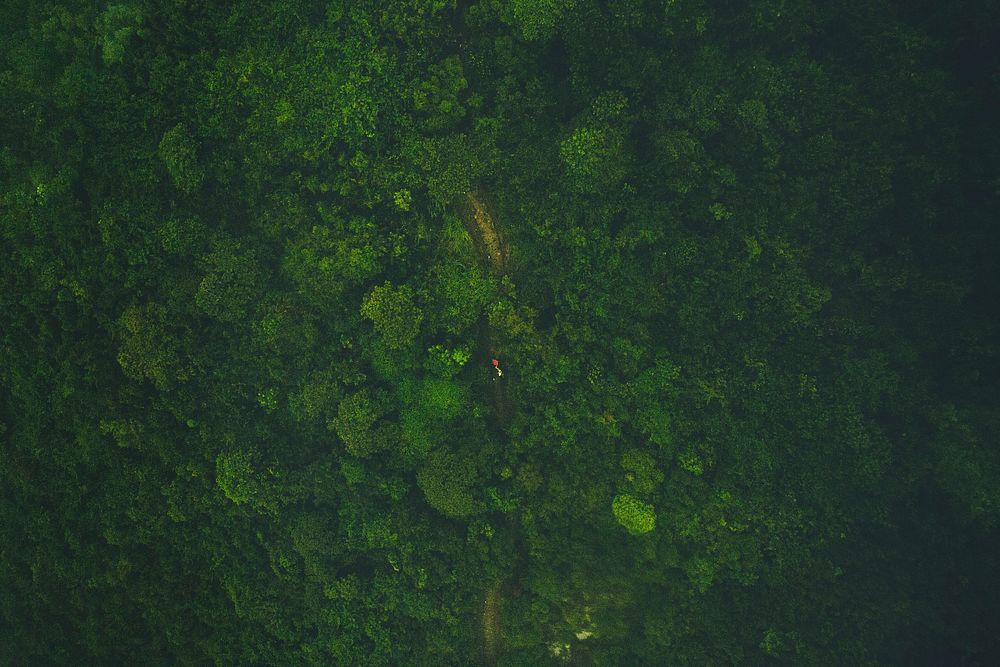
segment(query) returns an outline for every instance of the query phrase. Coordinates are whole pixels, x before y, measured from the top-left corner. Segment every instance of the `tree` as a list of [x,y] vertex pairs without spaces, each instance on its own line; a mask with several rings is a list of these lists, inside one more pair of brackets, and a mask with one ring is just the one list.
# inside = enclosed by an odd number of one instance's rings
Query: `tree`
[[448,260],[433,268],[431,276],[430,298],[433,302],[434,320],[429,321],[429,325],[442,329],[451,334],[460,334],[468,330],[479,318],[487,304],[495,297],[497,291],[494,283],[479,266],[468,266],[457,260]]
[[142,11],[138,8],[125,5],[108,5],[97,21],[102,41],[102,56],[105,63],[111,65],[122,62],[127,44],[133,35],[141,35],[142,31],[139,27],[143,19]]
[[434,64],[430,65],[429,70],[430,77],[413,87],[413,105],[418,114],[425,117],[424,126],[431,132],[442,130],[456,125],[466,114],[466,110],[459,98],[468,85],[463,70],[461,60],[456,56],[449,56],[440,65]]
[[448,434],[450,423],[459,416],[468,399],[466,388],[452,378],[426,377],[414,387],[410,386],[404,387],[403,395],[405,407],[402,413],[402,435],[408,446],[405,450],[406,461],[421,461],[430,449],[444,441]]
[[406,285],[394,286],[389,280],[381,285],[374,287],[365,298],[361,307],[361,315],[372,321],[376,331],[390,349],[398,350],[408,347],[419,332],[423,314],[419,307],[415,306],[413,290]]
[[350,395],[340,402],[337,411],[337,415],[330,423],[330,427],[335,430],[349,453],[360,458],[368,457],[373,453],[391,446],[395,430],[391,425],[384,424],[375,429],[376,422],[385,415],[388,408],[388,398],[384,392],[371,392],[367,389],[362,389]]
[[235,322],[244,318],[251,304],[258,295],[260,286],[267,275],[258,263],[256,253],[239,241],[228,239],[223,239],[215,243],[215,250],[204,257],[201,263],[206,269],[195,296],[195,303],[205,313],[225,322]]
[[194,191],[201,185],[205,176],[203,168],[199,165],[196,142],[183,122],[179,123],[164,134],[159,144],[159,155],[178,189],[185,193],[190,193]]
[[369,281],[382,268],[386,242],[378,233],[376,226],[371,220],[356,217],[346,221],[332,211],[320,208],[324,224],[301,230],[287,245],[282,260],[282,270],[294,283],[298,292],[309,304],[324,310],[342,307],[344,291]]
[[625,173],[622,160],[623,140],[614,130],[595,127],[579,127],[566,139],[561,142],[559,153],[566,170],[569,181],[575,190],[585,193],[595,193],[608,188],[623,178]]
[[635,449],[629,449],[622,454],[621,466],[626,472],[626,480],[636,493],[643,495],[653,493],[664,478],[663,473],[657,469],[655,460],[648,453]]
[[157,303],[151,302],[143,306],[129,306],[118,321],[123,333],[123,338],[117,359],[127,377],[137,380],[151,379],[159,389],[167,389],[178,376],[180,359],[176,340],[168,333],[166,308]]
[[430,505],[447,516],[454,518],[461,518],[482,511],[482,503],[474,499],[472,493],[476,480],[476,467],[474,461],[466,456],[460,456],[445,446],[432,451],[426,462],[417,473],[417,481]]
[[560,22],[565,19],[566,10],[572,10],[575,0],[513,0],[510,4],[514,24],[518,26],[526,40],[544,40],[549,38],[556,32]]
[[640,535],[650,532],[655,528],[656,518],[652,505],[643,502],[628,494],[619,494],[613,499],[612,510],[617,521],[632,535]]
[[238,505],[249,503],[257,497],[260,491],[260,483],[253,468],[251,454],[245,451],[238,450],[233,452],[219,454],[216,460],[216,483],[227,498]]

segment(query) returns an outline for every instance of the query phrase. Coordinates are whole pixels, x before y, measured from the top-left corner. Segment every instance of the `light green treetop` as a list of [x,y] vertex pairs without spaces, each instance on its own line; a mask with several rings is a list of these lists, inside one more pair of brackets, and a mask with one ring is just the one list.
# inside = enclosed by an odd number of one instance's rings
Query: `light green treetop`
[[615,517],[621,525],[633,535],[641,535],[652,531],[655,527],[655,515],[653,506],[627,494],[619,494],[613,499],[612,508]]

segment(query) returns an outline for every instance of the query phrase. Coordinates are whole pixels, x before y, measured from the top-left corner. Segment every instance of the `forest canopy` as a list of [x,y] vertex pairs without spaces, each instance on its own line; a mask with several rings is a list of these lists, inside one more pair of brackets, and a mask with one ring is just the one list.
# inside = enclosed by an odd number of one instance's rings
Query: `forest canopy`
[[604,0],[447,0],[280,2],[6,0],[0,13],[0,665],[94,664],[219,665],[457,665],[990,664],[1000,652],[1000,450],[1000,309],[1000,131],[1000,6],[995,2]]

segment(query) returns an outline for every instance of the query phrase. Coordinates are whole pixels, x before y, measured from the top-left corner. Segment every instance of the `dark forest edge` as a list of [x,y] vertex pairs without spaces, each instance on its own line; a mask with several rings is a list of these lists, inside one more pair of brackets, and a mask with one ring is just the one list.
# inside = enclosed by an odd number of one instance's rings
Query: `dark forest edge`
[[462,665],[481,659],[501,665],[990,664],[1000,649],[992,619],[999,617],[1000,459],[997,449],[1000,148],[998,3],[760,0],[743,3],[559,0],[257,2],[7,0],[0,15],[0,664],[115,664]]

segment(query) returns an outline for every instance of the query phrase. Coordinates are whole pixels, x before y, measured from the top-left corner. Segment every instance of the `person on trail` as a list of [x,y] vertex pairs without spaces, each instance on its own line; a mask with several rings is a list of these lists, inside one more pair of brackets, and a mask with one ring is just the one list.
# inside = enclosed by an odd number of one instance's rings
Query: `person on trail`
[[502,371],[499,367],[499,362],[496,358],[492,359],[492,364],[495,369],[496,369],[498,378],[502,376]]

